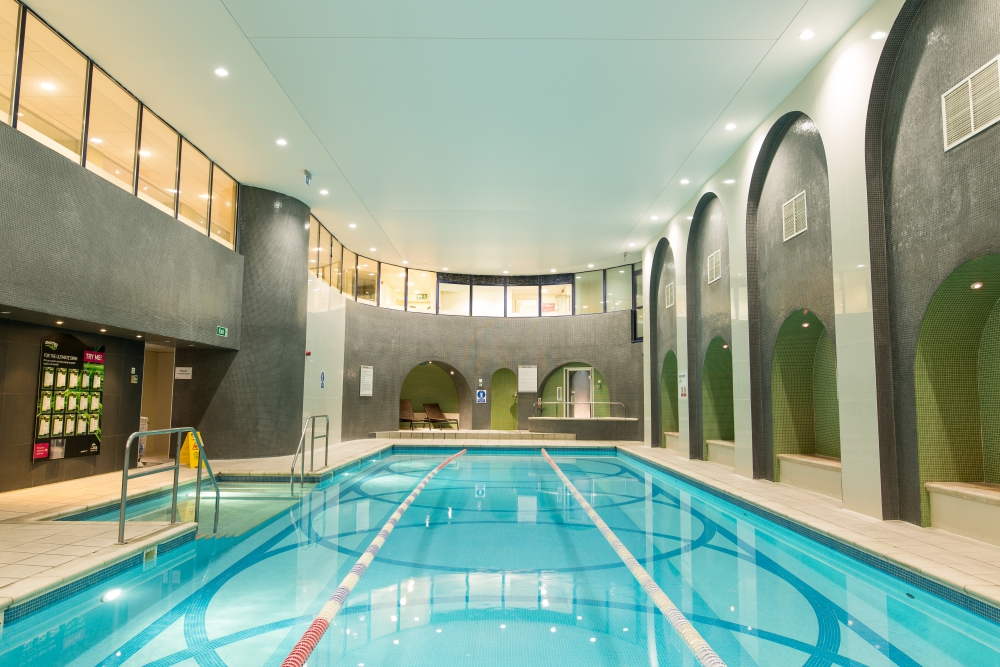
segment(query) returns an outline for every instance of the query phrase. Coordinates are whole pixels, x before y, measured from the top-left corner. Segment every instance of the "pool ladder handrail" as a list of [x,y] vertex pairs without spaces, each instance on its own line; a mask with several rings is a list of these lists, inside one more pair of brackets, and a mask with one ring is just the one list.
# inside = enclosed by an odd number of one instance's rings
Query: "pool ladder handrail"
[[[180,437],[181,433],[190,433],[195,440],[198,448],[198,470],[197,477],[194,522],[199,523],[202,474],[202,464],[208,472],[208,478],[216,491],[213,534],[218,532],[221,492],[205,452],[204,445],[200,435],[192,426],[159,430],[136,432],[129,436],[125,447],[119,515],[119,525],[118,544],[125,544],[125,527],[128,480],[173,470],[174,475],[172,489],[171,512],[170,524],[177,524],[177,502],[182,442]],[[173,467],[158,468],[129,475],[129,463],[131,446],[138,437],[178,434]]]
[[[315,440],[320,439],[324,440],[324,468],[328,467],[329,451],[329,436],[330,420],[328,415],[310,415],[305,420],[301,435],[290,467],[290,492],[294,497],[294,485],[295,467],[301,455],[300,487],[304,485],[305,471],[305,457],[304,450],[306,434],[309,430],[310,423],[312,427],[310,445],[310,472],[315,471]],[[315,422],[319,419],[325,419],[325,434],[317,436]]]

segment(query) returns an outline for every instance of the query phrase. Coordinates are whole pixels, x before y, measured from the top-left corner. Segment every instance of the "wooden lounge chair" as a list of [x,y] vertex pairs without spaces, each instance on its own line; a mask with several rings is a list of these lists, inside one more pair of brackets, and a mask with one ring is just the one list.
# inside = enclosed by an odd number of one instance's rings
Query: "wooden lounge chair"
[[456,429],[458,429],[459,422],[455,419],[451,419],[446,417],[437,403],[432,403],[423,405],[427,420],[430,424],[432,429],[435,424],[449,424],[454,423]]
[[412,404],[410,399],[401,399],[399,407],[399,423],[408,423],[410,427],[410,430],[414,430],[414,424],[417,423],[430,425],[430,422],[425,419],[423,420],[416,419],[413,411]]

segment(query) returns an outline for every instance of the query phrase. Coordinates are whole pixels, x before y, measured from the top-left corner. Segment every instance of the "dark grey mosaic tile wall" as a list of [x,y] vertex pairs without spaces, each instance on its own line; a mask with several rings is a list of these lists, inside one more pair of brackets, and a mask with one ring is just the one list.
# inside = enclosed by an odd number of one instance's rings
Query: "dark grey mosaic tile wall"
[[[539,389],[552,372],[568,362],[590,363],[606,378],[612,399],[626,404],[629,417],[638,417],[633,439],[642,440],[642,345],[631,341],[631,311],[591,315],[536,318],[496,318],[431,315],[388,310],[347,301],[342,439],[347,440],[367,437],[370,432],[397,429],[399,393],[407,373],[422,361],[433,361],[454,372],[460,400],[461,428],[490,429],[490,379],[495,371],[505,367],[517,372],[518,365],[538,365]],[[518,428],[527,430],[527,417],[537,414],[532,406],[537,394],[518,394]],[[373,397],[360,397],[360,369],[362,365],[374,366]],[[487,404],[475,404],[472,394],[481,378],[487,393]]]
[[[91,347],[104,346],[106,351],[104,402],[101,453],[96,456],[37,462],[32,462],[32,442],[34,434],[41,339],[57,328],[0,319],[0,492],[115,471],[122,469],[125,440],[139,427],[144,346],[143,342],[62,329],[57,331],[75,336]],[[139,378],[138,384],[130,384],[130,370],[134,367]]]
[[[676,297],[676,283],[674,258],[672,250],[667,239],[661,239],[657,245],[651,265],[650,300],[648,320],[650,343],[650,365],[651,447],[663,447],[662,438],[661,390],[663,362],[669,351],[677,352]],[[665,307],[665,290],[669,284],[674,284],[675,306]]]
[[[0,305],[86,322],[161,335],[168,338],[233,348],[239,347],[243,262],[244,258],[5,124],[0,123],[0,251]],[[216,326],[229,326],[230,338],[221,340],[214,335]]]
[[934,292],[956,268],[980,255],[1000,253],[1000,126],[995,126],[944,153],[940,96],[1000,52],[1000,5],[992,0],[925,0],[913,21],[897,59],[889,87],[882,132],[885,227],[894,420],[900,519],[921,523],[914,378],[914,359],[921,320]]
[[173,426],[195,425],[201,430],[210,458],[262,457],[289,454],[295,451],[301,429],[306,336],[308,231],[309,209],[301,202],[285,195],[246,186],[240,188],[239,215],[239,250],[245,256],[243,283],[242,312],[243,329],[239,351],[178,348],[175,365],[193,367],[193,380],[175,380]]
[[[757,254],[759,270],[756,275],[756,285],[747,285],[758,294],[758,307],[754,313],[760,326],[760,380],[761,395],[754,405],[759,406],[764,426],[764,438],[754,441],[754,446],[764,449],[758,460],[767,464],[758,474],[767,479],[774,479],[771,397],[771,366],[779,330],[789,315],[796,310],[808,308],[820,319],[835,343],[834,303],[829,180],[824,144],[815,123],[805,115],[801,115],[785,127],[775,151],[762,188],[757,215]],[[788,241],[783,240],[783,204],[801,192],[806,191],[808,229]]]
[[[726,215],[721,203],[713,193],[704,195],[696,208],[689,236],[687,257],[688,375],[689,400],[689,428],[690,458],[703,459],[703,430],[701,397],[702,387],[702,369],[709,344],[716,336],[731,344],[730,261]],[[707,277],[707,259],[710,254],[721,250],[721,278],[709,285]]]

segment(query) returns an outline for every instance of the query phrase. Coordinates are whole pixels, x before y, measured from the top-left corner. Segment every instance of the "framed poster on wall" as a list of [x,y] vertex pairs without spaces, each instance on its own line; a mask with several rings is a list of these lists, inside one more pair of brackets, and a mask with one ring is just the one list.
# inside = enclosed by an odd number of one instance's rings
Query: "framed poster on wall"
[[90,349],[74,336],[56,333],[43,337],[41,347],[35,430],[32,459],[36,461],[99,455],[100,451],[105,377],[105,354],[102,348]]

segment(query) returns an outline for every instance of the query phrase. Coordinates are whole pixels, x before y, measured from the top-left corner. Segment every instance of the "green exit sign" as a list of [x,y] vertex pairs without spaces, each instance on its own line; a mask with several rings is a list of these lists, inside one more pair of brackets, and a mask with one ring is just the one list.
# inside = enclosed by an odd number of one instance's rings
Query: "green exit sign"
[[226,327],[218,326],[216,331],[218,336],[223,337],[228,337],[228,330]]

